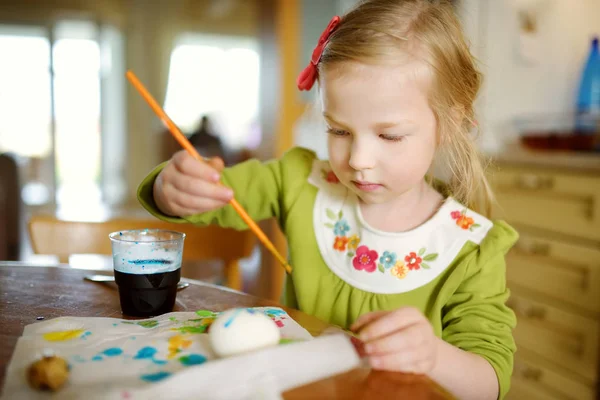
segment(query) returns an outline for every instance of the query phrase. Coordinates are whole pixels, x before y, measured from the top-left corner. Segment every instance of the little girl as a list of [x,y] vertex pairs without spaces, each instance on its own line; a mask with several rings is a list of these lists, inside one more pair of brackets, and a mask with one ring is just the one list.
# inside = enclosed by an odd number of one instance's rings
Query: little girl
[[[247,227],[227,203],[234,195],[256,221],[276,217],[288,240],[292,273],[286,280],[285,304],[358,333],[372,368],[426,374],[462,399],[503,399],[509,388],[515,348],[512,333],[516,317],[505,304],[509,294],[506,287],[504,255],[517,240],[517,233],[503,221],[491,221],[472,210],[483,211],[491,196],[470,132],[474,124],[473,105],[481,80],[451,5],[445,1],[421,0],[366,0],[342,18],[334,17],[321,37],[310,62],[297,81],[300,90],[308,90],[318,81],[323,114],[328,126],[329,161],[319,161],[311,151],[295,147],[280,159],[264,164],[254,160],[226,169],[218,158],[202,164],[183,151],[153,171],[139,186],[139,199],[145,208],[160,219],[204,225],[213,223],[242,230]],[[434,162],[451,176],[445,183],[429,177]]]

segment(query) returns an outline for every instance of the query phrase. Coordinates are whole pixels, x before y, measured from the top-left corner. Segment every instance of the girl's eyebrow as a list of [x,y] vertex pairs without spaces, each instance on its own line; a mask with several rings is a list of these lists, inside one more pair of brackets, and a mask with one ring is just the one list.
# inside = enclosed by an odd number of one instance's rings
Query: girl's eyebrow
[[330,122],[333,122],[334,124],[339,126],[345,129],[348,129],[348,127],[344,124],[335,120],[333,117],[326,112],[323,112],[323,114],[324,118]]
[[[410,120],[404,120],[396,122],[382,122],[374,124],[374,129],[378,130],[392,128],[397,126],[404,125],[412,126],[416,125],[414,121]],[[348,129],[347,125],[336,120],[332,116],[326,112],[323,113],[324,118],[333,123],[345,129]]]
[[413,127],[417,125],[414,121],[410,120],[401,120],[397,122],[384,122],[375,124],[375,130],[379,130],[401,126]]

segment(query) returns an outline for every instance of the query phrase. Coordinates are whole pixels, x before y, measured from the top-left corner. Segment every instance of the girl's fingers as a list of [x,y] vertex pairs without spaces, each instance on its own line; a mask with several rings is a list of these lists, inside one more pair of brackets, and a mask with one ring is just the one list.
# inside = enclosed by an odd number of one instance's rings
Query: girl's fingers
[[425,373],[431,368],[431,361],[422,358],[417,352],[409,351],[404,352],[394,353],[383,355],[369,357],[369,363],[372,368],[380,370],[397,371],[407,373],[416,373],[420,374]]
[[177,211],[176,215],[185,215],[179,212],[185,211],[186,215],[195,214],[215,209],[224,206],[227,202],[222,200],[209,198],[190,194],[179,190],[171,184],[165,183],[163,186],[164,197],[168,200],[169,205],[173,212]]
[[371,356],[375,356],[402,352],[417,348],[424,344],[424,341],[422,333],[422,328],[419,323],[400,330],[396,331],[386,336],[375,339],[364,344],[364,350],[367,355]]
[[224,206],[228,203],[226,202],[212,199],[193,196],[182,192],[177,192],[173,197],[173,202],[178,209],[179,207],[184,214],[180,215],[190,215],[213,210]]
[[194,196],[207,198],[227,202],[233,197],[233,191],[229,188],[212,182],[182,174],[176,174],[173,178],[171,183],[177,191]]
[[219,157],[213,157],[207,161],[209,165],[215,169],[216,171],[220,173],[224,168],[224,161]]
[[219,166],[220,165],[218,161],[211,161],[209,162],[198,160],[189,154],[184,150],[183,150],[176,153],[172,158],[172,162],[175,168],[182,174],[197,178],[200,178],[208,181],[217,182],[220,180],[220,171],[216,169],[213,165]]
[[362,315],[351,325],[350,330],[353,332],[357,332],[361,330],[365,326],[371,322],[381,317],[386,314],[391,313],[388,311],[373,311],[375,312],[370,312]]
[[174,211],[173,209],[174,214],[180,217],[184,217],[191,216],[197,214],[197,211],[190,209],[182,208],[176,205],[174,205]]
[[361,340],[368,342],[378,338],[386,336],[394,332],[405,328],[424,320],[423,314],[415,308],[410,307],[406,307],[387,313],[380,318],[375,319],[366,326],[362,328],[359,335]]

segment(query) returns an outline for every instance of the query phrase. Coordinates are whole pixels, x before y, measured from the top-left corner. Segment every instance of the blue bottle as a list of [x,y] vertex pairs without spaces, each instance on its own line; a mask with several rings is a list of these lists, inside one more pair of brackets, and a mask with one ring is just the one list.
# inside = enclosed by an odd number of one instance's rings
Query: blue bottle
[[592,41],[590,51],[582,76],[578,95],[577,106],[577,132],[580,134],[592,134],[600,129],[600,59],[599,42],[598,37],[594,37]]

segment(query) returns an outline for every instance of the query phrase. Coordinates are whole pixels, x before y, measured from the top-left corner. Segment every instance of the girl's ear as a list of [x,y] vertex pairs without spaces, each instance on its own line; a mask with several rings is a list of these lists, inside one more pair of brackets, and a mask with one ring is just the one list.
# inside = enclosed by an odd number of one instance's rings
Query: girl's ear
[[451,140],[451,133],[454,131],[463,131],[465,124],[469,121],[465,113],[464,107],[460,105],[455,105],[450,108],[448,115],[442,115],[438,121],[438,146],[446,145],[449,140]]
[[450,116],[452,120],[453,125],[455,125],[459,127],[462,127],[465,122],[466,117],[464,107],[460,105],[454,105],[451,109],[451,114]]

